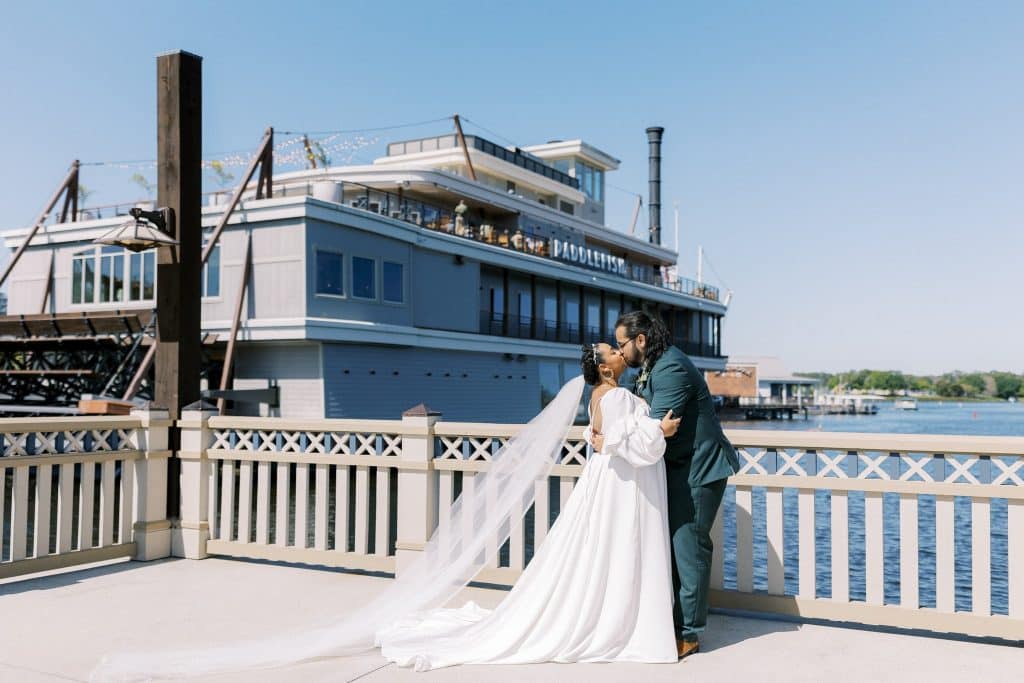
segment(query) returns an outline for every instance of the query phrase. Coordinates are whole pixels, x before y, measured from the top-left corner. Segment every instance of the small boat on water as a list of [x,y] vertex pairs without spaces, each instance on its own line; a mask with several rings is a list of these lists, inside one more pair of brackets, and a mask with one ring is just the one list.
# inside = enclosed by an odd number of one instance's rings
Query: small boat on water
[[827,394],[821,396],[815,407],[816,411],[825,414],[870,415],[878,414],[879,404],[887,400],[885,397],[867,394]]
[[918,410],[918,403],[916,399],[911,397],[904,397],[894,400],[894,406],[896,409],[907,410],[911,410],[915,411]]

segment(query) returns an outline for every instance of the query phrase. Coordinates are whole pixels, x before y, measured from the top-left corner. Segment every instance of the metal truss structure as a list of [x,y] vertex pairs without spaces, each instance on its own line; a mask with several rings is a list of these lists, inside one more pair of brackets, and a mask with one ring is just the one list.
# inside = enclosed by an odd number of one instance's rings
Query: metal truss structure
[[[0,317],[0,414],[15,412],[20,415],[40,410],[74,407],[83,394],[121,397],[125,395],[154,338],[155,315],[153,310],[124,311],[6,316]],[[134,396],[145,399],[151,398],[152,383],[142,376]],[[17,409],[8,412],[5,407]]]

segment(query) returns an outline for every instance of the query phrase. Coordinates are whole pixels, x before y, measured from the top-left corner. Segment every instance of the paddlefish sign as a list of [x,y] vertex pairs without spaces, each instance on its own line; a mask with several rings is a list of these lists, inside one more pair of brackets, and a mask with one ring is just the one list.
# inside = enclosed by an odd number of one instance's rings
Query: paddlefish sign
[[585,247],[563,240],[554,239],[553,244],[553,254],[554,258],[596,269],[602,270],[624,276],[628,276],[625,258],[614,256],[608,253]]

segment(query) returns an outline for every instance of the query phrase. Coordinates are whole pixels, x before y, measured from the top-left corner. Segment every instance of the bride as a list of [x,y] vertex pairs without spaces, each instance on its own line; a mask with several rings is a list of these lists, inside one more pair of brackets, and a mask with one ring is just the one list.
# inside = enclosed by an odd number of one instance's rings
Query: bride
[[648,416],[648,405],[616,382],[627,366],[619,350],[603,343],[584,348],[582,362],[584,380],[594,387],[590,404],[591,428],[605,435],[603,452],[593,454],[547,537],[509,594],[494,611],[486,611],[471,602],[458,609],[437,609],[408,618],[378,632],[377,641],[386,659],[422,671],[458,664],[502,664],[550,662],[676,662],[678,658],[672,620],[672,586],[664,462],[665,437],[673,435],[680,421],[669,414],[660,422]]
[[[452,505],[447,522],[440,525],[419,557],[365,607],[323,624],[311,624],[296,633],[275,633],[258,640],[191,649],[112,653],[92,671],[92,681],[130,681],[183,677],[287,665],[318,658],[356,654],[376,646],[390,661],[424,670],[460,664],[624,661],[658,663],[678,661],[671,610],[673,602],[664,463],[665,437],[674,435],[680,422],[669,413],[660,422],[648,416],[648,404],[617,384],[627,365],[620,351],[604,343],[583,348],[582,375],[567,383],[549,405],[494,455],[487,472],[476,475],[473,495],[462,494]],[[443,609],[484,566],[486,551],[496,536],[502,542],[532,502],[537,482],[545,483],[577,411],[584,381],[593,387],[588,430],[604,434],[603,452],[593,453],[560,514],[513,589],[492,612],[471,602],[458,609]]]

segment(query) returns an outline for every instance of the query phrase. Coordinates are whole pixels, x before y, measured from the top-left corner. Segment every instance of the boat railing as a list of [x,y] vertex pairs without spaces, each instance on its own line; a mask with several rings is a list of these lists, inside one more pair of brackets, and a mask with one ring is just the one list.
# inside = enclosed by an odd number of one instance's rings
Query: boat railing
[[[394,193],[349,181],[330,181],[325,184],[332,186],[318,197],[352,208],[370,212],[450,235],[545,258],[553,258],[553,245],[549,237],[518,228],[503,227],[480,219],[461,217],[452,209],[445,208],[399,193]],[[719,288],[687,278],[665,278],[658,268],[643,267],[638,269],[630,268],[630,280],[659,287],[687,295],[712,301],[720,301]],[[311,182],[297,187],[302,194],[317,197],[318,185]],[[276,191],[284,197],[296,191],[296,186],[285,186]]]
[[515,316],[485,309],[480,311],[480,333],[488,335],[576,344],[592,344],[608,340],[599,327],[585,326],[563,322],[559,322],[525,316]]

